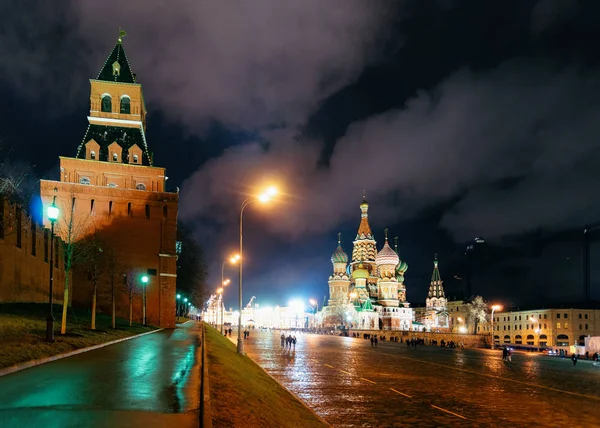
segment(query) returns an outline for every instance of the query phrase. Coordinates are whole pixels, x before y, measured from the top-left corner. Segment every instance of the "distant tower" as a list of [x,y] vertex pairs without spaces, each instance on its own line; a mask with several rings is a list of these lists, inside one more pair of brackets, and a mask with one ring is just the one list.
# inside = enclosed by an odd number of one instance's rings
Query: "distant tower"
[[328,305],[333,306],[344,304],[346,304],[348,300],[348,292],[350,284],[350,278],[346,271],[347,271],[348,256],[344,251],[341,245],[341,234],[338,234],[338,245],[331,257],[331,261],[333,265],[333,273],[328,280],[330,297]]
[[396,268],[399,263],[399,255],[388,245],[388,230],[385,228],[385,242],[383,247],[376,257],[376,264],[378,269],[379,277],[377,281],[378,297],[378,303],[385,307],[397,307],[399,303],[398,298],[398,281],[396,277]]
[[432,275],[427,299],[426,300],[426,307],[427,317],[433,327],[440,327],[447,328],[448,326],[447,305],[447,299],[444,292],[441,277],[439,272],[437,254],[434,256],[434,267]]
[[408,268],[406,261],[402,260],[399,255],[398,244],[398,237],[394,238],[395,251],[399,258],[399,262],[396,268],[396,276],[398,287],[398,300],[402,303],[406,303],[406,288],[404,282],[404,275]]
[[368,220],[368,209],[369,205],[364,197],[360,205],[361,213],[361,220],[354,244],[353,248],[351,265],[353,271],[360,264],[369,272],[367,283],[375,284],[377,280],[376,273],[376,265],[375,261],[377,254],[376,244]]

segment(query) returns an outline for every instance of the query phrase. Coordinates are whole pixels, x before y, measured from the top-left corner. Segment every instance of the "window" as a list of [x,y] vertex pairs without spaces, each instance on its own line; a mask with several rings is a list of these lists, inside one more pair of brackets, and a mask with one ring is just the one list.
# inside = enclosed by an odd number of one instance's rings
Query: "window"
[[543,318],[544,316],[544,319],[547,319],[547,314],[544,314]]
[[95,160],[96,158],[96,152],[92,150],[91,152],[90,150],[90,156],[91,160]]
[[136,154],[134,155],[133,156],[133,162],[137,164],[139,162],[139,158],[137,154]]
[[109,215],[113,214],[112,213],[113,205],[113,201],[109,201]]
[[113,153],[112,158],[113,161],[116,162],[118,161],[118,155],[117,153]]
[[548,324],[544,323],[544,329],[547,329],[547,325]]
[[580,313],[578,317],[580,319],[582,319],[582,314]]
[[111,95],[106,94],[102,96],[101,107],[101,111],[104,112],[112,112],[112,100],[110,96]]
[[59,240],[57,236],[55,236],[54,239],[54,267],[57,268],[58,268],[59,264]]
[[557,336],[557,345],[560,346],[569,346],[569,339],[568,335],[567,335],[562,334]]
[[33,218],[31,220],[31,254],[32,256],[36,256],[37,232],[37,226]]
[[559,323],[557,323],[557,329],[560,329],[561,328],[561,324]]
[[582,330],[582,324],[579,324],[579,330]]
[[108,186],[110,188],[117,188],[117,185],[114,183],[109,183]]
[[44,260],[47,264],[48,261],[49,245],[49,231],[48,229],[44,229]]
[[584,318],[587,319],[588,319],[588,314],[584,314]]
[[146,189],[146,187],[144,183],[140,183],[136,184],[136,190],[140,190],[145,191]]
[[128,204],[128,210],[127,212],[129,217],[132,217],[132,204],[130,201]]
[[560,314],[559,313],[555,314],[557,315],[556,318],[559,319],[560,318]]
[[566,319],[568,318],[567,313],[564,314],[564,315],[565,320]]
[[22,243],[22,209],[21,207],[17,205],[16,208],[16,240],[16,246],[21,249]]
[[120,105],[120,113],[123,114],[130,114],[130,98],[126,96],[124,96],[121,98]]
[[585,330],[588,330],[588,324],[585,324]]
[[90,178],[85,176],[80,178],[80,184],[85,185],[90,185]]

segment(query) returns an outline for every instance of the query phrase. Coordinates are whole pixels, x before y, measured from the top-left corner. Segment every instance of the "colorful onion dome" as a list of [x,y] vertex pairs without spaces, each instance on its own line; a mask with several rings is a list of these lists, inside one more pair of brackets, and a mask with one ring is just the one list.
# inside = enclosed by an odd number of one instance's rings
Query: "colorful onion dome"
[[359,263],[359,264],[356,269],[352,272],[352,277],[355,279],[366,279],[369,277],[369,273],[367,269],[365,269],[362,263]]
[[331,262],[334,263],[347,263],[348,261],[348,256],[344,251],[341,245],[341,234],[338,234],[338,246],[331,256]]
[[406,261],[402,260],[400,260],[396,268],[396,273],[399,274],[403,275],[407,270],[408,269],[408,265]]
[[388,241],[387,234],[389,230],[385,229],[385,242],[383,247],[381,251],[379,251],[376,257],[376,262],[377,266],[386,265],[394,266],[398,265],[399,261],[399,257],[397,253],[389,246]]

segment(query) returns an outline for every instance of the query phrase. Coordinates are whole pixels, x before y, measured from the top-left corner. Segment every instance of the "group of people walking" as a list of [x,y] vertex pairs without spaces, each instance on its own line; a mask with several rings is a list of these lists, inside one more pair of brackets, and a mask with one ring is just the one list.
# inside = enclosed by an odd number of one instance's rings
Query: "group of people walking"
[[283,332],[280,337],[281,341],[281,347],[291,348],[292,346],[295,350],[296,340],[297,342],[296,336],[288,335],[287,338]]

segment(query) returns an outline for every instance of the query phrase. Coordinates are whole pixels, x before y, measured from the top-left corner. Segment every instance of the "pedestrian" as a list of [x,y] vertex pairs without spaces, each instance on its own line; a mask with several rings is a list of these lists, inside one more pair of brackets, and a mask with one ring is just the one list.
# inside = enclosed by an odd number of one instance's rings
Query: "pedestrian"
[[374,340],[375,346],[377,346],[378,342],[378,340],[376,336]]
[[371,337],[370,341],[371,343],[372,348],[374,345],[374,339],[375,338]]
[[280,337],[281,343],[281,347],[284,347],[285,343],[285,335],[283,332]]
[[571,357],[573,364],[573,366],[576,366],[578,358],[577,354],[573,353]]
[[292,338],[292,344],[295,351],[296,340],[297,341],[295,334]]
[[506,347],[503,347],[502,352],[502,359],[503,361],[507,361],[508,353],[508,351]]

